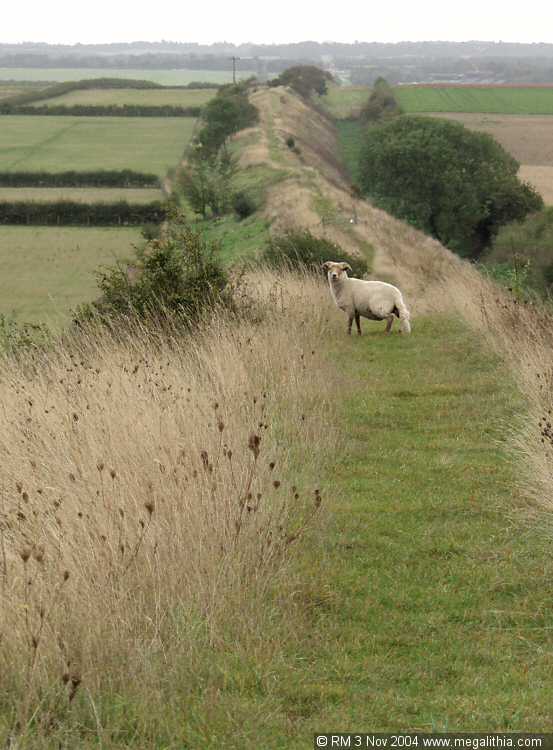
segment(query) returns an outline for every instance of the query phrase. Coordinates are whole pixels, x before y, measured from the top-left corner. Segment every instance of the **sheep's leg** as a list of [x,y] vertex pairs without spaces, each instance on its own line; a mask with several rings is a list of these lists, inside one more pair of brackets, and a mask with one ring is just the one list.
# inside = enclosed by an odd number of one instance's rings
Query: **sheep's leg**
[[351,335],[352,327],[354,316],[352,315],[351,314],[348,318],[348,335]]
[[361,317],[359,313],[357,311],[355,314],[355,323],[356,321],[357,332],[359,336],[362,335],[361,328],[360,317]]
[[387,323],[385,331],[386,335],[390,334],[393,325],[394,319],[394,315],[392,314],[388,316],[387,317]]

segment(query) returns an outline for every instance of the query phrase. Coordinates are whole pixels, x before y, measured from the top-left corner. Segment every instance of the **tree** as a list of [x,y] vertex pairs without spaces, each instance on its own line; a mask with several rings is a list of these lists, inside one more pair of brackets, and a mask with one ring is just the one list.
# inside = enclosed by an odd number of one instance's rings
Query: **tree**
[[312,93],[316,93],[323,97],[327,92],[327,83],[334,80],[330,73],[312,65],[300,65],[288,68],[275,79],[270,82],[270,86],[277,86],[282,85],[289,86],[302,96],[307,99]]
[[215,217],[224,214],[230,207],[233,201],[232,182],[237,169],[236,162],[223,146],[217,155],[210,157],[204,157],[201,149],[194,157],[191,153],[190,163],[188,167],[179,171],[177,179],[177,185],[193,209],[205,218],[210,208]]
[[487,246],[502,224],[510,221],[523,219],[527,214],[543,207],[543,200],[531,186],[520,182],[517,176],[519,163],[489,135],[470,131],[460,124],[432,118],[403,116],[388,124],[368,129],[360,160],[360,181],[363,191],[379,206],[430,234],[461,255],[475,257]]
[[401,114],[401,108],[395,96],[392,88],[384,78],[380,77],[375,82],[367,103],[362,109],[360,115],[360,119],[365,122],[374,122],[380,120],[392,118]]

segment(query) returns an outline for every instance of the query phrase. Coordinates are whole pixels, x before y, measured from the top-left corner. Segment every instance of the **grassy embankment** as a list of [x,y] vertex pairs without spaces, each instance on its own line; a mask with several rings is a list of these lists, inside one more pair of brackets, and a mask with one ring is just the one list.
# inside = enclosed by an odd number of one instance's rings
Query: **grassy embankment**
[[[199,449],[209,434],[209,400],[217,396],[225,421],[236,425],[243,412],[243,390],[250,396],[270,381],[271,405],[267,441],[275,451],[285,447],[292,459],[278,479],[307,489],[314,473],[323,491],[325,516],[301,542],[275,585],[237,603],[208,565],[207,580],[218,594],[209,601],[229,608],[223,628],[206,633],[209,606],[198,620],[188,621],[185,609],[167,611],[165,598],[141,593],[155,568],[151,541],[144,551],[146,583],[133,573],[123,586],[129,596],[138,586],[144,623],[118,609],[115,584],[110,584],[110,607],[97,607],[80,658],[91,659],[76,698],[57,725],[55,705],[42,724],[29,724],[29,747],[54,747],[59,739],[84,747],[125,748],[301,748],[311,747],[315,730],[549,730],[553,727],[551,673],[553,614],[550,606],[553,551],[546,535],[522,524],[518,511],[525,502],[516,488],[519,463],[513,463],[506,439],[527,408],[502,365],[459,320],[424,312],[438,271],[449,268],[446,254],[416,232],[358,202],[360,223],[354,230],[378,247],[379,273],[387,251],[406,249],[398,270],[415,314],[412,337],[383,337],[381,324],[365,323],[365,337],[345,337],[343,320],[323,287],[301,281],[298,302],[287,302],[288,281],[265,297],[272,315],[253,333],[242,332],[235,343],[227,333],[210,348],[212,360],[204,360],[214,378],[192,380],[195,399],[185,409],[186,439]],[[87,383],[55,387],[76,403],[93,400],[85,429],[102,428],[106,397],[117,406],[108,434],[117,464],[123,466],[117,502],[127,502],[127,485],[146,487],[151,458],[167,464],[172,452],[133,430],[132,447],[118,421],[126,405],[149,411],[147,424],[163,425],[168,413],[164,385],[182,386],[180,365],[173,367],[163,354],[144,365],[153,369],[142,395],[133,383],[129,362],[116,370],[116,394],[109,395],[110,370],[100,366],[106,389],[90,390]],[[320,226],[314,206],[340,193],[306,160],[312,156],[299,125],[296,139],[302,150],[294,163],[281,138],[294,119],[313,134],[318,121],[306,122],[299,102],[291,120],[277,110],[279,91],[271,93],[272,131],[263,133],[265,154],[288,168],[288,176],[267,189],[267,203],[257,220],[273,215],[281,221],[300,207],[318,232],[339,232],[337,227]],[[75,499],[95,492],[94,465],[82,486],[68,484],[66,465],[51,464],[49,485],[75,487]],[[189,547],[179,540],[177,558],[164,571],[161,594],[196,548],[191,537]],[[74,619],[67,637],[78,638],[82,597],[75,585],[75,608],[66,609]],[[48,452],[48,440],[34,442],[26,431],[21,463],[28,466],[27,451]],[[190,428],[190,409],[199,409],[199,444]],[[85,580],[94,583],[94,556],[86,555]],[[50,417],[40,417],[30,428],[47,435]],[[155,471],[162,498],[171,472]],[[298,432],[293,416],[303,415],[310,432]],[[443,264],[420,262],[433,251],[444,257]],[[167,430],[180,416],[180,406],[171,408]],[[10,472],[17,477],[17,457],[11,457]],[[173,525],[161,525],[162,541]],[[342,226],[342,241],[354,240]],[[35,704],[23,703],[25,717]]]

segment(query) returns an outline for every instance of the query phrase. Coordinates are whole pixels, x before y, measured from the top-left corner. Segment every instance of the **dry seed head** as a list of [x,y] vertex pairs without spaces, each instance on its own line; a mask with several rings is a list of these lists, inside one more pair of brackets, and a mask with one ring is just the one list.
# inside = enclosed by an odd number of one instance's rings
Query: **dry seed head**
[[261,440],[260,436],[254,433],[251,433],[249,438],[248,445],[249,449],[251,450],[254,455],[255,459],[259,456],[260,448],[259,448]]
[[152,515],[155,509],[155,503],[151,500],[147,501],[144,505],[150,517]]
[[24,564],[26,564],[31,556],[31,552],[30,548],[25,548],[20,552],[20,556]]

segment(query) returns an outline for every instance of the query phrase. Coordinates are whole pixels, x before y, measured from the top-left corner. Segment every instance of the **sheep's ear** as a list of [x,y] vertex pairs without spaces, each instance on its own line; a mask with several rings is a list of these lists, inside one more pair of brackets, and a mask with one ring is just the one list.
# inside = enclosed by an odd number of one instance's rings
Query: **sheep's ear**
[[349,270],[351,273],[352,271],[352,270],[351,266],[347,263],[343,262],[342,264],[341,262],[341,268],[344,270]]
[[330,263],[328,262],[326,262],[322,264],[322,270],[327,273],[330,267]]

